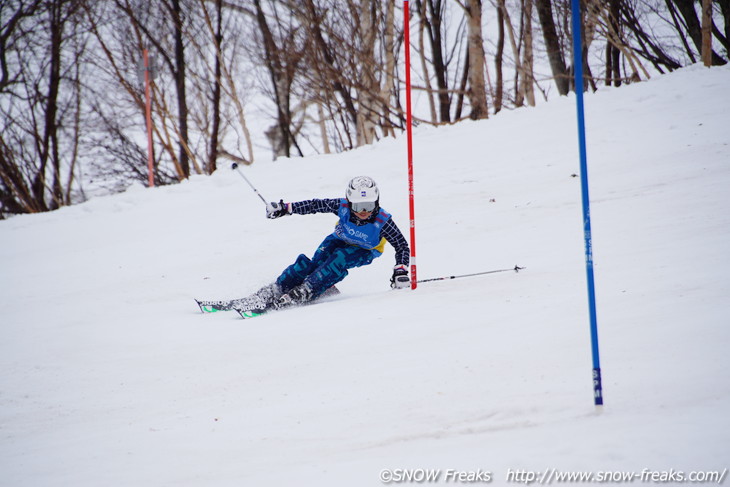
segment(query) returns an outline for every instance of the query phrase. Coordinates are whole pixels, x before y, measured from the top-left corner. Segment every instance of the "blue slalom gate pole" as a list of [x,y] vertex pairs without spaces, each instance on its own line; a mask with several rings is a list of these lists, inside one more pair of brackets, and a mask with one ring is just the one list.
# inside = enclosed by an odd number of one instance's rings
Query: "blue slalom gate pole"
[[573,47],[573,60],[577,109],[577,117],[580,163],[585,249],[587,284],[592,349],[594,402],[596,406],[603,406],[603,398],[598,337],[592,247],[589,190],[588,186],[587,163],[583,95],[584,90],[583,73],[581,27],[582,23],[579,0],[572,0],[571,7]]

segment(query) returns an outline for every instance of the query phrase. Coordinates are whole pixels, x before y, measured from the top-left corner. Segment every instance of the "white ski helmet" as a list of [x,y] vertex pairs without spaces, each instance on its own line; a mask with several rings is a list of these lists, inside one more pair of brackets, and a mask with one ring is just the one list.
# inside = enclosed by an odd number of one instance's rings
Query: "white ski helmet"
[[370,211],[375,212],[379,206],[379,190],[374,180],[367,176],[359,176],[350,180],[347,187],[346,196],[352,210],[357,213],[363,211]]

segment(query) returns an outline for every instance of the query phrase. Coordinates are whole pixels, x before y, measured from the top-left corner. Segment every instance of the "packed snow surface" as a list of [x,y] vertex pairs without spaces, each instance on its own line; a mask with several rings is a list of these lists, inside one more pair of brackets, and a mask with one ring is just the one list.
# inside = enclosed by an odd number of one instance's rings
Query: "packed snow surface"
[[[721,472],[730,466],[730,68],[691,67],[642,83],[585,94],[587,139],[598,322],[605,405],[600,411],[593,404],[592,365],[574,96],[451,127],[416,127],[414,140],[417,271],[420,279],[526,266],[526,270],[420,284],[415,291],[388,288],[395,255],[391,247],[370,266],[353,270],[339,286],[343,294],[315,305],[243,320],[234,313],[201,314],[193,299],[241,298],[271,281],[302,252],[310,256],[335,223],[335,215],[293,216],[267,221],[262,202],[236,172],[226,168],[171,187],[138,188],[46,214],[19,216],[0,222],[0,484],[14,486],[377,486],[390,479],[403,484],[436,473],[430,484],[523,483],[563,472],[675,472]],[[241,169],[267,199],[291,201],[342,196],[348,179],[365,173],[380,183],[382,204],[409,237],[406,137],[401,136],[344,154],[257,163]]]

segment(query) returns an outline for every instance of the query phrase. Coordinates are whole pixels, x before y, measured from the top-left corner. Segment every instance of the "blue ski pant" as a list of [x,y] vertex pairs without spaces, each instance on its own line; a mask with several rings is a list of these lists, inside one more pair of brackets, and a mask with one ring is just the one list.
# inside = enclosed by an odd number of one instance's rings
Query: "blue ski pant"
[[278,278],[277,283],[285,294],[295,287],[307,282],[313,291],[313,298],[317,297],[330,287],[345,278],[348,274],[348,269],[370,264],[373,259],[381,255],[379,251],[366,249],[348,244],[333,235],[329,235],[319,246],[311,259],[303,254],[299,255],[295,262],[284,270]]

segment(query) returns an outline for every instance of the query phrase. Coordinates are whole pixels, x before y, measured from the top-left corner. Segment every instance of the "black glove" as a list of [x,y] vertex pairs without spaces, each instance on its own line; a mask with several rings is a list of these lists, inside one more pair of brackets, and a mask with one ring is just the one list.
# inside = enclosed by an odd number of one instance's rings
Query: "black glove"
[[394,268],[393,274],[391,278],[391,288],[396,289],[400,289],[410,287],[410,280],[408,276],[407,266],[400,264],[402,265],[396,265]]
[[290,215],[292,211],[291,203],[284,203],[282,199],[279,203],[272,202],[266,206],[266,217],[270,219],[278,218],[286,215]]

